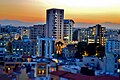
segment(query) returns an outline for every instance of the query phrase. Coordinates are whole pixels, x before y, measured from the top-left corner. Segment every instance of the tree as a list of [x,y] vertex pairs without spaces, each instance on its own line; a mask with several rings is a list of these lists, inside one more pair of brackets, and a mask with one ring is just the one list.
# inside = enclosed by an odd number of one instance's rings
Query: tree
[[81,53],[77,51],[75,54],[75,58],[80,59],[84,58],[82,56],[82,54],[79,54]]
[[64,42],[58,41],[60,42],[56,42],[55,47],[56,45],[56,53],[59,58],[62,54],[62,49],[64,44],[62,43]]
[[88,44],[86,48],[86,52],[88,53],[88,56],[96,55],[97,46],[98,47],[101,45],[98,43],[91,43],[89,44]]
[[75,58],[82,59],[82,55],[84,55],[85,49],[86,51],[87,43],[85,42],[78,42],[77,47],[77,52],[75,54]]
[[12,45],[11,41],[8,41],[7,44],[7,51],[8,53],[12,53]]
[[78,53],[79,51],[81,55],[82,54],[83,56],[85,49],[86,51],[87,43],[85,42],[78,42],[77,49]]
[[97,57],[103,58],[105,55],[105,46],[104,46],[100,45],[102,46],[97,47],[97,54],[98,52]]

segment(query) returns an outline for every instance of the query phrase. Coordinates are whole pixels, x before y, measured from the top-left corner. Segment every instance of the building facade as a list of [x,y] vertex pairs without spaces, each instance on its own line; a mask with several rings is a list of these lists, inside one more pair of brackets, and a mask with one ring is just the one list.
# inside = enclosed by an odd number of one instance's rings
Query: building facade
[[107,28],[100,26],[102,25],[97,24],[96,26],[90,27],[89,26],[88,37],[88,43],[100,43],[101,45],[105,45],[106,41],[105,35],[106,29]]
[[47,58],[52,58],[52,54],[54,53],[54,45],[55,39],[53,38],[46,38],[48,37],[44,38],[37,37],[38,43],[37,42],[38,50],[38,56],[41,56]]
[[67,43],[72,41],[72,33],[73,33],[72,29],[74,25],[75,22],[74,21],[69,19],[65,19],[64,22],[64,26],[63,31],[64,29],[63,34],[63,39],[66,44],[69,44]]
[[78,41],[81,42],[86,42],[87,44],[88,41],[88,36],[89,38],[88,34],[88,30],[90,29],[86,28],[80,28],[82,29],[78,29]]
[[36,55],[37,51],[37,43],[34,41],[30,41],[32,40],[28,39],[28,36],[23,36],[22,40],[13,40],[12,43],[12,50],[13,54],[27,55]]
[[30,27],[30,39],[35,40],[37,40],[37,36],[41,37],[45,37],[46,33],[46,25],[45,24],[43,25],[34,25]]
[[63,40],[63,28],[64,22],[63,24],[64,18],[64,10],[62,9],[56,9],[52,8],[54,9],[48,9],[46,13],[46,24],[47,22],[46,27],[47,31],[46,32],[46,36],[51,38],[52,37],[59,41],[59,40]]
[[120,40],[118,39],[110,39],[108,40],[107,40],[105,48],[106,56],[106,71],[112,73],[120,73]]

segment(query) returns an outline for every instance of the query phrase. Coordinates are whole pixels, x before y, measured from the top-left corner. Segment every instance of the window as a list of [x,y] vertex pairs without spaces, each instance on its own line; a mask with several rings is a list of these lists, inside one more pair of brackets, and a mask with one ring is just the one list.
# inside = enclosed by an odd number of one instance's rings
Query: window
[[115,65],[115,68],[117,68],[117,65]]
[[53,27],[53,29],[58,29],[55,27]]
[[54,80],[52,77],[51,80]]
[[50,12],[51,11],[47,11],[48,15]]
[[91,61],[94,61],[94,59],[91,59]]
[[56,32],[53,32],[53,34],[56,34]]
[[45,74],[45,70],[40,70],[39,69],[38,74]]
[[116,73],[117,73],[117,70],[113,71]]
[[80,58],[80,62],[83,62],[82,58],[81,60]]
[[35,64],[32,64],[33,69],[35,66]]
[[116,53],[115,55],[114,53],[114,57],[117,57]]
[[53,11],[54,15],[56,12],[54,9]]
[[119,62],[117,61],[119,60],[115,59],[115,63]]
[[52,22],[55,24],[57,24],[57,22]]
[[63,14],[63,11],[60,11],[61,14]]

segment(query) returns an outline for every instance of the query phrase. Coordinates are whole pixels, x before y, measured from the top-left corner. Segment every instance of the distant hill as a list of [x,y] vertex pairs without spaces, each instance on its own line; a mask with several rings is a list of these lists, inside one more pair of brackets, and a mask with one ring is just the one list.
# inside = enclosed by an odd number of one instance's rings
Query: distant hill
[[[120,29],[120,24],[109,22],[105,22],[103,23],[98,23],[100,24],[104,27],[107,27],[109,29],[113,28],[116,29]],[[96,25],[97,24],[87,23],[83,23],[79,22],[75,24],[75,27],[78,28],[85,28]]]
[[[37,24],[46,24],[42,22],[24,22],[17,20],[9,20],[5,19],[7,20],[0,20],[0,24],[3,25],[7,25],[20,26],[31,26]],[[102,23],[98,23],[105,27],[109,28],[120,29],[120,24],[109,22],[106,22]],[[75,26],[73,27],[78,28],[85,28],[96,25],[97,24],[88,23],[79,22],[75,23]]]
[[0,20],[0,24],[3,25],[12,25],[17,27],[18,26],[31,26],[37,24],[45,24],[41,22],[24,22],[16,20]]

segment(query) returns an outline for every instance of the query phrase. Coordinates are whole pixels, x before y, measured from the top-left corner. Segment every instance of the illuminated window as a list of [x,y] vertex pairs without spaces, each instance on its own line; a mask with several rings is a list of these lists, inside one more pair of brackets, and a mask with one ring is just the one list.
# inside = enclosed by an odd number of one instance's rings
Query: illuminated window
[[30,52],[28,52],[28,55],[30,55]]
[[42,74],[45,74],[45,70],[42,70]]
[[38,74],[45,74],[45,70],[40,70],[39,69]]
[[41,70],[40,71],[39,69],[38,74],[41,74]]
[[118,69],[118,73],[120,73],[120,69]]
[[53,67],[51,70],[52,72],[56,70],[54,69]]
[[55,52],[58,54],[58,51]]
[[120,63],[120,59],[118,59],[119,64]]
[[10,68],[7,69],[10,70]]
[[29,63],[31,60],[30,58],[27,59]]

